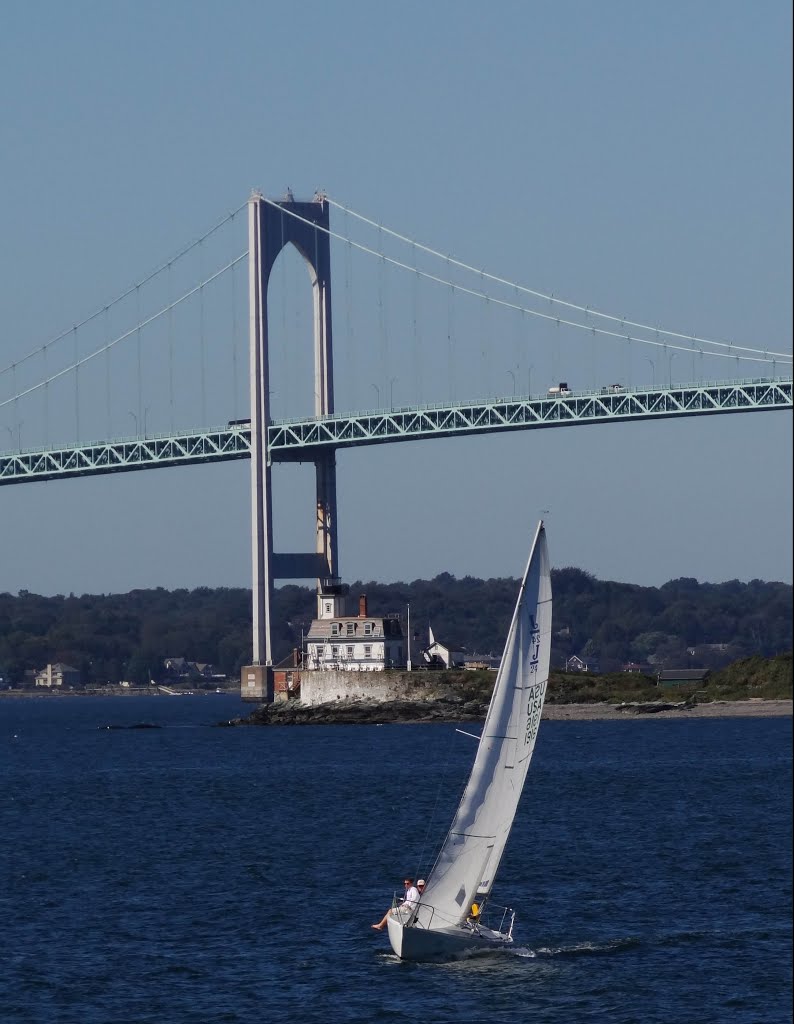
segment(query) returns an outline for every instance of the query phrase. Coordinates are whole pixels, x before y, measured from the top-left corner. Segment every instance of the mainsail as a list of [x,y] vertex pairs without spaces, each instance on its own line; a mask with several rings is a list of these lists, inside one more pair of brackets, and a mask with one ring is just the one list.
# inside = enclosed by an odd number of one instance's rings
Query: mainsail
[[[551,583],[545,532],[542,520],[537,527],[471,774],[453,822],[422,895],[419,917],[431,931],[462,923],[468,917],[473,902],[482,902],[490,893],[517,808],[537,736],[548,679],[551,639]],[[433,909],[429,919],[423,912],[426,906]]]

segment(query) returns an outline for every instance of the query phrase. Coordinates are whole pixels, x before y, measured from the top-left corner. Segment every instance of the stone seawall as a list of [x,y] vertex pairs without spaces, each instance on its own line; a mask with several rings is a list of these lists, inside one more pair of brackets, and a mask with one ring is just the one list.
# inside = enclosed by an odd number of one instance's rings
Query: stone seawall
[[300,702],[305,706],[315,706],[353,700],[369,700],[383,703],[397,700],[428,701],[443,699],[451,693],[450,687],[434,679],[432,673],[384,672],[310,671],[301,674]]

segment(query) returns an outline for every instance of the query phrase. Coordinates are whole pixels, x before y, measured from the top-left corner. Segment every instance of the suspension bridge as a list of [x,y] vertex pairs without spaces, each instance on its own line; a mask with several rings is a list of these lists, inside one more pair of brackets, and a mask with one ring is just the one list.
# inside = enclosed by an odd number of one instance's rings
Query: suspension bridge
[[[320,192],[311,201],[296,201],[290,192],[278,201],[257,194],[192,243],[71,328],[0,367],[0,427],[9,443],[0,456],[0,486],[238,459],[251,460],[254,643],[252,665],[244,669],[244,694],[257,700],[268,693],[271,677],[270,618],[274,579],[315,578],[320,598],[342,592],[337,546],[336,453],[346,448],[461,435],[792,409],[791,353],[704,337],[627,318],[555,296],[475,267],[367,218]],[[314,551],[278,555],[272,539],[272,466],[288,462],[313,463],[317,479]],[[331,268],[342,283],[342,315],[331,313]],[[345,231],[331,227],[331,208]],[[311,301],[305,302],[307,269]],[[247,224],[247,244],[238,236]]]

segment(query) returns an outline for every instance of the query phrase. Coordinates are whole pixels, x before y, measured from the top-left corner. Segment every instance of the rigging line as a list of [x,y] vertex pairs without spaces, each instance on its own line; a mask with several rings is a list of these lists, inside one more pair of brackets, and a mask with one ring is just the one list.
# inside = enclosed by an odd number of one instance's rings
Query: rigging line
[[438,779],[433,806],[431,811],[427,818],[427,826],[420,850],[415,877],[419,877],[422,872],[429,876],[429,872],[424,868],[426,852],[430,846],[431,832],[436,826],[436,822],[439,818],[439,809],[441,801],[441,796],[449,777],[454,737],[453,733],[449,733],[442,755],[440,766],[435,766],[438,775]]
[[147,326],[195,294],[202,288],[215,280],[238,263],[247,258],[248,252],[242,254],[179,298],[140,323],[105,345],[79,360],[79,362],[65,368],[14,396],[8,398],[0,402],[0,409],[36,391],[88,362],[133,335],[139,330]]
[[[508,309],[515,309],[536,317],[562,325],[609,337],[636,342],[658,348],[665,347],[679,351],[691,352],[691,348],[662,342],[600,328],[570,320],[488,296],[475,290],[414,268],[409,265],[374,250],[328,229],[320,227],[296,213],[284,208],[284,212],[298,220],[328,234],[332,238],[345,242],[357,249],[399,268],[412,272],[423,278],[478,298],[488,298],[490,302]],[[774,363],[776,359],[757,356],[739,356],[732,352],[727,353],[707,351],[703,354],[718,358],[739,359],[750,362]],[[264,198],[264,202],[276,208],[280,205],[274,201]],[[784,362],[791,361],[792,354],[780,354]],[[768,355],[775,355],[765,349]],[[683,336],[689,341],[691,336]],[[550,302],[557,301],[549,297]],[[731,346],[734,350],[739,346]]]
[[[464,270],[476,273],[494,282],[517,289],[538,298],[592,315],[644,330],[652,330],[668,336],[721,347],[739,348],[744,351],[753,352],[766,352],[766,350],[737,345],[733,343],[712,340],[688,334],[665,330],[629,320],[624,317],[601,312],[589,306],[582,306],[507,280],[464,263],[385,227],[326,196],[326,202],[373,227],[378,226],[382,231],[403,242],[413,245],[427,253],[445,260]],[[777,355],[788,355],[785,353],[773,353]]]
[[72,330],[81,328],[92,321],[106,310],[134,293],[137,289],[146,284],[174,262],[180,259],[230,221],[247,206],[246,202],[212,227],[198,239],[186,246],[174,256],[161,264],[146,276],[105,305],[72,327],[56,336],[41,346],[4,367],[0,368],[0,377],[15,365],[20,365],[41,352],[45,348],[56,343],[69,335]]

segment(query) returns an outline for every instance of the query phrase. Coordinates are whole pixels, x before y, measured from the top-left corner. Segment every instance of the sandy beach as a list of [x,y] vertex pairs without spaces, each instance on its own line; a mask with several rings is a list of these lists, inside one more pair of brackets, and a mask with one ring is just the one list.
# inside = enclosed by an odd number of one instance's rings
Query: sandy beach
[[752,698],[741,701],[718,701],[696,705],[692,707],[653,711],[648,710],[650,705],[572,704],[545,704],[542,718],[550,720],[616,720],[629,718],[658,719],[683,718],[752,717],[768,717],[791,716],[794,703],[791,699],[769,700]]

